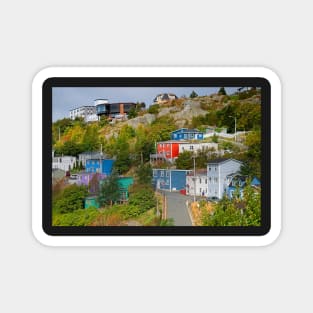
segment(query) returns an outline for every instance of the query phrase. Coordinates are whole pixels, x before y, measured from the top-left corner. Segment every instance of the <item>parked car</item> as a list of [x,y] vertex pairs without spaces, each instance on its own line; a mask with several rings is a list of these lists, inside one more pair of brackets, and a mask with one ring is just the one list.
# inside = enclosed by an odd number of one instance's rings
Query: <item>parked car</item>
[[209,202],[217,203],[219,200],[219,198],[214,196],[210,197],[208,197],[207,200]]
[[75,180],[79,179],[78,178],[78,174],[71,174],[70,177],[70,179]]

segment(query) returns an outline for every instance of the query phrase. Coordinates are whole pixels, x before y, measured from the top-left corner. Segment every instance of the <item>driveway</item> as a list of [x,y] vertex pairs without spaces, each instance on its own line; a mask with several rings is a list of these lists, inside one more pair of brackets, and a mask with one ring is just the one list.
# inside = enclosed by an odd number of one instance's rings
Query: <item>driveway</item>
[[177,192],[171,192],[165,191],[165,195],[167,199],[167,218],[173,218],[174,220],[174,225],[177,226],[192,226],[192,225],[186,205],[186,201],[188,198],[189,202],[192,198],[181,194]]

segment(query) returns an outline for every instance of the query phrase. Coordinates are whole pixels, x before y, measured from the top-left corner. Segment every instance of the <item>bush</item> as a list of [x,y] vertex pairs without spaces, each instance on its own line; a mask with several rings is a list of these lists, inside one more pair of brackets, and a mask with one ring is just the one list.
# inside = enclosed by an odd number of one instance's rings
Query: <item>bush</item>
[[153,190],[150,186],[144,185],[141,186],[136,186],[137,190],[136,191],[131,193],[129,199],[129,205],[137,206],[142,213],[156,206],[156,198]]
[[64,190],[60,197],[55,201],[53,209],[55,212],[62,213],[67,213],[84,208],[84,200],[85,198],[88,194],[87,188],[84,186],[78,186],[75,184],[64,189]]
[[79,209],[70,213],[61,214],[57,214],[53,216],[53,226],[87,226],[89,225],[97,218],[100,213],[97,209],[93,208],[89,208],[87,209]]
[[148,109],[148,113],[153,114],[158,114],[159,112],[159,104],[155,104],[151,105]]

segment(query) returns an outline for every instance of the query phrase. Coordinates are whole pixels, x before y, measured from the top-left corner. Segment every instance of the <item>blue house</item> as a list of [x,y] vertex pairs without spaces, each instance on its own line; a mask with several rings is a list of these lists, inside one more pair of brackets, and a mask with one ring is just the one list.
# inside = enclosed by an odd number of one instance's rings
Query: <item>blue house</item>
[[182,129],[178,129],[172,132],[171,133],[171,140],[203,140],[204,136],[203,132],[202,132],[197,129],[193,129],[181,128]]
[[[237,174],[232,174],[228,176],[227,175],[227,180],[229,183],[226,192],[227,196],[231,199],[232,199],[235,193],[239,191],[239,196],[241,200],[243,197],[243,190],[246,185],[247,178],[248,177]],[[251,182],[250,185],[253,187],[260,187],[261,185],[260,181],[258,178],[254,177]]]
[[152,183],[155,188],[162,190],[176,191],[185,190],[186,188],[186,179],[187,173],[193,172],[190,170],[166,169],[153,169],[153,172]]
[[114,160],[112,159],[103,159],[100,158],[96,159],[90,159],[86,160],[86,172],[99,173],[110,175],[112,171],[113,163],[114,165]]

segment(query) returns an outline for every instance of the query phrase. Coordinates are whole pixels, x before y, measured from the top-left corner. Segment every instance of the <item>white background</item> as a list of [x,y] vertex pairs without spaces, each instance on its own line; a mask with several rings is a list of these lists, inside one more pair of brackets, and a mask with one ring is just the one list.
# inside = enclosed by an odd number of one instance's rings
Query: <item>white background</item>
[[[309,165],[311,161],[312,87],[312,9],[309,1],[203,1],[68,1],[2,1],[0,7],[0,35],[1,157],[0,266],[1,312],[162,312],[189,312],[193,311],[232,312],[313,311],[311,299],[312,263],[311,225],[313,205],[310,197],[312,169]],[[49,65],[254,65],[271,67],[280,75],[283,85],[284,128],[283,151],[284,183],[283,229],[280,237],[272,246],[257,248],[48,248],[41,245],[32,237],[31,226],[31,81],[36,72]]]

